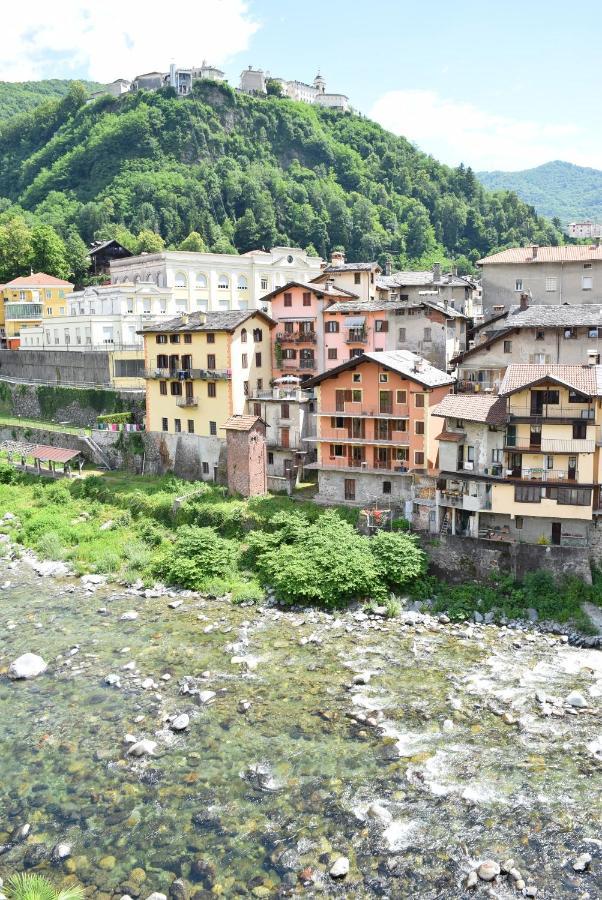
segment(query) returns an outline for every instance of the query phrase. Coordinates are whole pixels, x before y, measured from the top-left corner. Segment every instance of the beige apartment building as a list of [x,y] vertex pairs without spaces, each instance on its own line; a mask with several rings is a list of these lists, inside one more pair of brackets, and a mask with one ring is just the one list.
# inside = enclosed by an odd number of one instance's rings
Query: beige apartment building
[[560,305],[566,302],[573,304],[602,304],[602,247],[597,243],[592,245],[540,247],[536,245],[508,249],[482,259],[478,263],[482,272],[483,308],[485,320],[497,313],[506,311],[517,302],[521,294],[525,293],[529,295],[533,304]]

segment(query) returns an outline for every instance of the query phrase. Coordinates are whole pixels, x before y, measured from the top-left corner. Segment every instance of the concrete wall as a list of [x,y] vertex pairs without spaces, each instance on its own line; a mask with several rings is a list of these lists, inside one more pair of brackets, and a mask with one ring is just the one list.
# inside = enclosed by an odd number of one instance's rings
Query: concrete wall
[[70,351],[32,350],[25,352],[18,352],[7,350],[0,350],[0,377],[34,383],[82,386],[111,386],[111,376],[108,352],[98,351]]
[[141,423],[144,415],[144,392],[120,391],[109,388],[76,388],[47,385],[24,384],[5,381],[0,378],[0,412],[7,415],[58,422],[67,422],[71,425],[86,427],[95,424],[98,415],[121,411],[131,411],[135,422]]
[[[408,475],[402,475],[383,470],[382,474],[363,473],[359,470],[351,472],[325,471],[321,470],[318,475],[319,491],[316,497],[317,502],[356,505],[360,506],[378,503],[382,505],[390,504],[403,508],[406,501],[412,500],[412,477]],[[355,479],[355,502],[345,500],[345,479]],[[391,486],[391,493],[387,494],[383,493],[383,482],[389,482]]]
[[[519,302],[521,292],[531,292],[533,298],[531,302],[549,305],[559,305],[565,302],[581,304],[602,303],[602,262],[591,260],[591,268],[585,270],[583,262],[555,263],[488,264],[482,267],[483,307],[486,318],[493,314],[495,306],[503,306],[507,309]],[[591,290],[582,290],[582,276],[592,276],[593,285]],[[556,290],[547,290],[546,278],[556,278]],[[521,289],[516,290],[516,279],[522,279]]]

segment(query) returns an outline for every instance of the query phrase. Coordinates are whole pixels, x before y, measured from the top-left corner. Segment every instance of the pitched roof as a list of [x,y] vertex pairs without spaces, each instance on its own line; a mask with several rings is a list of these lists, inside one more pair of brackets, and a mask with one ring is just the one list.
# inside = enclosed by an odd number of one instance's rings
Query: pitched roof
[[491,424],[503,424],[506,420],[506,401],[498,396],[482,394],[448,394],[432,411],[433,415],[441,417],[451,417],[461,420]]
[[374,362],[386,369],[393,371],[426,387],[434,387],[453,384],[456,379],[433,366],[421,357],[409,351],[403,350],[395,351],[379,351],[367,352],[358,357],[354,357],[342,364],[309,380],[303,387],[310,387],[316,385],[329,378],[335,377],[342,372],[356,367],[367,362]]
[[602,326],[602,305],[596,304],[582,304],[553,306],[541,304],[535,304],[521,310],[520,306],[512,306],[505,316],[505,321],[496,326],[494,330],[501,330],[509,328],[538,327],[551,327]]
[[572,389],[584,395],[592,397],[600,395],[600,366],[576,365],[542,365],[510,364],[507,369],[499,391],[500,396],[512,394],[536,383],[551,381]]
[[398,300],[383,299],[377,300],[342,301],[333,303],[326,309],[324,313],[351,313],[372,312],[397,310],[429,308],[434,310],[449,318],[457,318],[468,319],[465,315],[449,306],[435,302],[424,300],[414,303],[406,303]]
[[7,283],[4,287],[46,287],[63,286],[74,287],[71,282],[43,273],[34,273],[30,275],[18,277]]
[[249,415],[242,415],[234,415],[228,418],[222,427],[223,429],[247,432],[251,430],[258,422],[265,424],[263,419],[259,416]]
[[510,248],[481,259],[477,263],[477,265],[501,264],[550,263],[589,261],[602,260],[602,246],[567,245],[564,246],[537,247],[535,256],[533,246]]
[[445,429],[434,439],[438,441],[461,442],[465,438],[464,434],[457,432],[447,432]]
[[376,281],[377,288],[388,290],[396,287],[425,286],[441,286],[474,287],[473,283],[460,276],[450,273],[441,273],[437,281],[434,280],[434,274],[432,270],[423,270],[419,271],[401,271],[387,275],[378,275]]
[[209,312],[197,311],[165,321],[149,323],[136,333],[179,332],[196,332],[219,331],[233,332],[237,327],[253,316],[257,316],[261,318],[271,327],[275,326],[276,322],[266,314],[259,310],[234,310]]
[[359,296],[348,290],[344,289],[332,284],[318,284],[314,282],[304,282],[295,280],[287,282],[284,286],[277,287],[269,293],[262,296],[260,301],[269,301],[274,297],[289,290],[293,287],[298,287],[304,290],[312,292],[317,295],[322,295],[330,297],[339,297],[355,299]]
[[345,272],[366,271],[372,271],[372,269],[376,268],[380,270],[380,267],[376,261],[372,262],[334,264],[330,263],[325,266],[320,277],[324,274],[329,274]]
[[134,254],[126,248],[118,241],[115,239],[110,239],[105,241],[99,242],[91,246],[87,253],[88,256],[92,256],[112,245],[116,245],[126,252],[125,253],[131,258]]

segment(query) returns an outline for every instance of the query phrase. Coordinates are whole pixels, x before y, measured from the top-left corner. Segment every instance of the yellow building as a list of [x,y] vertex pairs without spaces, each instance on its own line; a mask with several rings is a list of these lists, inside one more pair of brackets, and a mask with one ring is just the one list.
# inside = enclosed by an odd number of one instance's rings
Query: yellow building
[[28,276],[18,277],[2,287],[3,310],[6,345],[10,349],[19,349],[21,327],[39,325],[44,319],[67,315],[67,297],[73,290],[73,285],[69,282],[44,273],[36,273]]
[[150,324],[141,330],[144,340],[146,392],[146,431],[161,432],[172,435],[188,434],[203,438],[224,440],[223,424],[229,416],[245,412],[246,398],[259,390],[268,389],[272,375],[270,332],[276,323],[262,311],[193,312],[164,322]]

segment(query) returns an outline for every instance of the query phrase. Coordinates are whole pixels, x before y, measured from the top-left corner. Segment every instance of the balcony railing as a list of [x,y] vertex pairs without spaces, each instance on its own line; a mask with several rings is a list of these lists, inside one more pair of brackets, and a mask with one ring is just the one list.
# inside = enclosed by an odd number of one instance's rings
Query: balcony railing
[[541,409],[536,409],[529,406],[519,407],[513,406],[508,409],[509,419],[527,418],[532,420],[543,421],[550,419],[593,420],[595,416],[595,411],[593,407],[579,408],[577,404],[573,405],[547,404]]
[[533,453],[544,453],[548,454],[559,453],[577,454],[580,453],[594,453],[596,444],[595,440],[579,439],[568,439],[564,440],[560,439],[542,437],[540,444],[528,438],[512,438],[512,436],[507,436],[505,442],[505,447],[511,450],[518,449]]
[[186,396],[184,397],[178,397],[176,400],[176,405],[179,407],[194,407],[198,405],[198,398],[191,396]]
[[275,339],[281,343],[316,343],[317,339],[317,334],[314,332],[278,332]]
[[545,482],[563,482],[573,484],[579,481],[579,472],[577,469],[569,471],[563,470],[547,469],[543,467],[533,467],[529,468],[509,468],[503,470],[503,477],[510,480],[532,481]]
[[350,459],[346,457],[334,457],[322,456],[322,463],[313,463],[305,467],[308,469],[326,469],[341,470],[350,469],[364,471],[368,473],[379,473],[383,471],[388,471],[395,474],[411,474],[408,466],[401,461],[392,460],[388,462],[380,461]]
[[389,438],[381,438],[369,436],[361,438],[349,435],[346,429],[329,429],[327,432],[319,436],[313,435],[305,437],[305,440],[310,443],[326,443],[351,445],[360,446],[409,446],[410,440],[409,434],[396,432],[394,433],[399,437]]
[[[299,360],[282,360],[281,368],[285,370],[315,370],[316,366],[316,363],[315,359],[303,359]],[[276,368],[280,368],[277,364]]]
[[345,340],[345,344],[351,344],[358,343],[363,344],[367,343],[368,337],[366,331],[355,331],[351,330]]
[[[395,405],[392,410],[388,412],[374,408],[368,409],[359,402],[345,402],[343,410],[319,410],[316,415],[324,417],[357,417],[379,419],[377,418],[396,419],[401,420],[409,418],[409,409],[407,405]],[[391,410],[390,406],[385,408]]]
[[231,369],[181,369],[155,368],[145,371],[143,377],[149,379],[204,380],[222,380],[231,378]]

